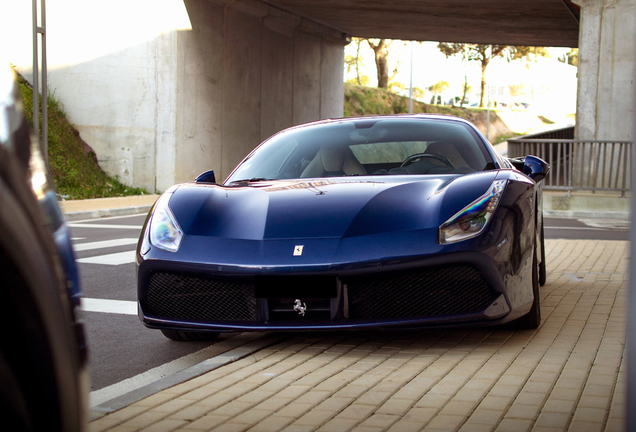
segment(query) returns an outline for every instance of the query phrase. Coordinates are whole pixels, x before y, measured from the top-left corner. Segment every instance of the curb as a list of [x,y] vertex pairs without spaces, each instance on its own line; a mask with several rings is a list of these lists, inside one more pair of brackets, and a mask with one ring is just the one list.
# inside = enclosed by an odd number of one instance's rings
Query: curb
[[543,209],[543,217],[559,217],[566,218],[589,219],[603,219],[626,220],[630,220],[630,213],[626,212],[609,212],[597,211],[575,210],[549,210]]
[[64,213],[67,222],[69,222],[113,216],[123,216],[141,214],[145,214],[149,212],[153,205],[146,205],[142,206],[137,206],[106,209],[74,212]]
[[275,335],[268,335],[226,352],[158,380],[152,383],[114,398],[99,405],[90,408],[89,422],[96,420],[108,414],[116,411],[159,392],[197,377],[211,371],[244,358],[258,351],[273,345],[281,341],[284,337]]

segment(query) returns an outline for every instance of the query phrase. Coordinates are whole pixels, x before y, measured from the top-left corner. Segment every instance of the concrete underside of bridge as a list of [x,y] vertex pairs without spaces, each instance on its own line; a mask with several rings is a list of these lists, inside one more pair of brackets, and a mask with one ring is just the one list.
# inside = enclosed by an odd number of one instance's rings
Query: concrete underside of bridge
[[579,28],[577,7],[567,0],[539,0],[525,1],[491,0],[470,1],[462,0],[395,0],[391,1],[345,0],[271,0],[267,2],[299,15],[307,17],[356,37],[432,41],[533,46],[551,46],[578,47]]

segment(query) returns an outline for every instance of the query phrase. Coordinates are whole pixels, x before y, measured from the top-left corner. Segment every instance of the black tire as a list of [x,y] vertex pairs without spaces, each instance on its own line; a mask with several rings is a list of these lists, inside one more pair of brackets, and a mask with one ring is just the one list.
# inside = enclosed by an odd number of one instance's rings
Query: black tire
[[166,338],[176,341],[208,341],[216,339],[220,333],[216,332],[198,332],[186,331],[172,330],[162,329],[161,331]]
[[528,313],[517,320],[517,329],[534,329],[538,328],[541,322],[540,300],[539,287],[539,270],[536,257],[536,251],[533,258],[533,263],[532,268],[533,272],[532,277],[532,286],[534,298],[532,306]]
[[26,398],[23,393],[18,380],[3,355],[0,351],[0,383],[3,383],[0,387],[0,415],[4,423],[10,425],[10,430],[18,432],[27,432],[33,430],[29,416]]
[[539,265],[539,275],[538,281],[540,286],[544,286],[546,282],[547,278],[546,265],[545,251],[544,228],[542,223],[540,236],[540,240],[541,244],[540,243],[541,262]]

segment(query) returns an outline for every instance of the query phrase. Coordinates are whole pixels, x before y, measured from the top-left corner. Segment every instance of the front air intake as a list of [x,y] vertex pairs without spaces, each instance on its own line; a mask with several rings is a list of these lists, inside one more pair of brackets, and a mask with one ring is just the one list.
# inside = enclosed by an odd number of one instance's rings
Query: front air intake
[[156,318],[189,319],[208,321],[256,321],[256,301],[254,297],[252,284],[238,280],[215,279],[181,275],[159,272],[151,275],[148,287],[145,314]]
[[347,279],[343,281],[347,288],[349,301],[350,319],[382,319],[435,317],[461,315],[482,312],[501,294],[491,290],[479,272],[470,266],[455,267],[432,269],[406,274],[382,275]]

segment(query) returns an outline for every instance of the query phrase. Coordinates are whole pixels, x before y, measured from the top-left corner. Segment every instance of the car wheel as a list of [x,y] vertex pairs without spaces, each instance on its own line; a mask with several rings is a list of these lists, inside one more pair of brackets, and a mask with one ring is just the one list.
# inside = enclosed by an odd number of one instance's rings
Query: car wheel
[[220,334],[217,332],[196,332],[186,331],[172,330],[162,329],[161,331],[166,338],[176,341],[207,341],[216,339]]
[[11,425],[12,431],[33,431],[29,417],[27,403],[17,378],[11,369],[2,352],[0,352],[0,382],[3,384],[0,387],[0,415],[4,423]]
[[522,329],[536,329],[540,325],[541,319],[540,303],[539,284],[539,266],[538,266],[535,252],[533,260],[532,271],[533,269],[532,280],[532,285],[534,300],[530,312],[517,320],[517,328]]
[[538,281],[540,286],[544,286],[546,282],[547,278],[546,266],[545,251],[544,228],[542,223],[540,238],[541,245],[540,243],[541,262],[539,265],[539,277]]

